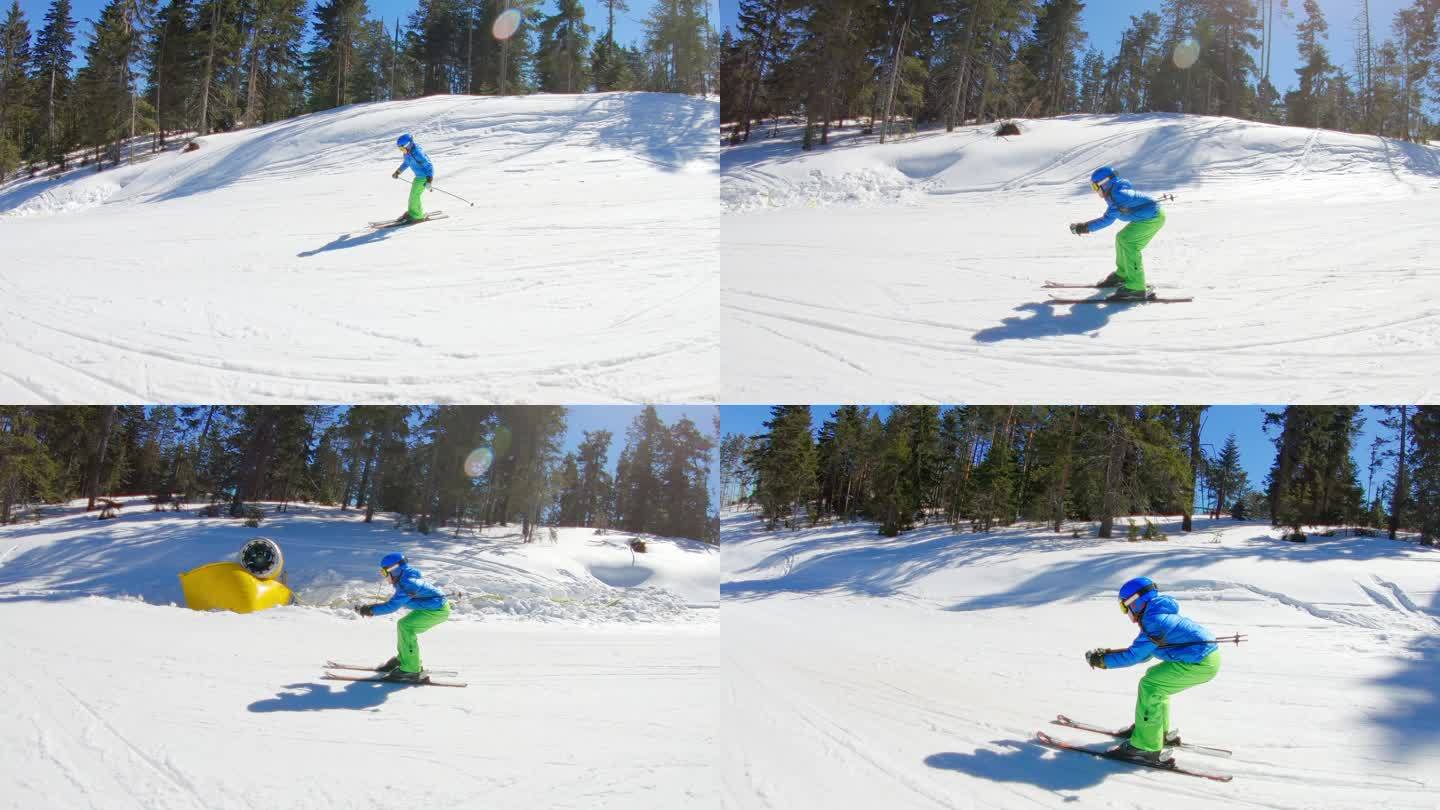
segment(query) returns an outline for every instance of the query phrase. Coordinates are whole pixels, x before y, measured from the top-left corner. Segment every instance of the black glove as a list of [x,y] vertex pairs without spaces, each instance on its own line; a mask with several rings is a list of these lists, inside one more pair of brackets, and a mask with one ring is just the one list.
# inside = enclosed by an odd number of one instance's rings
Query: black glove
[[425,184],[425,188],[427,191],[431,190],[431,185],[433,182],[433,177],[429,177],[431,178],[426,178]]
[[394,179],[398,179],[401,171],[402,170],[398,169],[392,173],[392,178]]
[[1087,223],[1073,223],[1069,225],[1069,229],[1073,234],[1080,235],[1088,234],[1089,231]]
[[374,608],[370,605],[363,605],[356,608],[357,613],[365,617],[372,617]]
[[1096,648],[1086,653],[1085,656],[1087,662],[1091,668],[1095,668],[1106,669],[1104,658],[1108,651],[1103,648]]

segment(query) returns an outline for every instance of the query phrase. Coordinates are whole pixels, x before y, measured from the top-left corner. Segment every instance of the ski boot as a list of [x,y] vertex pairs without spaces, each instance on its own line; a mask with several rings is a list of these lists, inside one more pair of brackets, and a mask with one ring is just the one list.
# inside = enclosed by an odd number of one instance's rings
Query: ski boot
[[1105,288],[1109,287],[1120,288],[1124,286],[1124,282],[1117,272],[1112,272],[1107,277],[1096,284],[1095,287]]
[[1104,300],[1117,302],[1144,301],[1153,299],[1157,296],[1154,291],[1148,288],[1144,290],[1132,290],[1128,288],[1121,288]]
[[1132,760],[1148,764],[1164,766],[1172,762],[1173,754],[1168,748],[1160,751],[1148,751],[1136,748],[1128,740],[1113,748],[1106,751],[1106,756],[1118,759]]
[[401,664],[397,655],[375,668],[377,672],[389,672],[398,669]]
[[397,667],[386,674],[384,680],[405,683],[421,683],[429,678],[428,674],[423,671],[409,672],[402,670]]
[[[1165,744],[1172,747],[1181,745],[1181,737],[1178,729],[1171,729],[1165,733]],[[1118,737],[1123,737],[1127,738],[1133,733],[1134,727],[1133,723],[1116,731],[1115,734]]]

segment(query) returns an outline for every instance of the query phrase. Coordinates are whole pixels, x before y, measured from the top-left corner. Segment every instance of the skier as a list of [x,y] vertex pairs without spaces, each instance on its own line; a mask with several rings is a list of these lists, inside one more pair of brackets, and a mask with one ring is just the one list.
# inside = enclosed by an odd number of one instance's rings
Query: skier
[[1156,297],[1146,286],[1141,252],[1165,223],[1165,215],[1156,199],[1137,193],[1128,181],[1121,179],[1112,167],[1104,166],[1091,173],[1091,188],[1107,202],[1107,209],[1102,217],[1088,222],[1074,223],[1068,226],[1073,234],[1082,235],[1104,229],[1117,219],[1129,223],[1116,236],[1116,270],[1096,285],[1102,287],[1120,287],[1109,300],[1124,301],[1141,301]]
[[392,177],[398,179],[401,173],[408,167],[414,175],[410,191],[408,209],[405,214],[397,219],[397,223],[416,223],[425,219],[421,196],[423,191],[429,190],[434,178],[434,168],[428,156],[408,132],[398,136],[396,144],[405,154],[402,164],[392,173]]
[[1169,696],[1210,681],[1219,671],[1220,658],[1214,636],[1194,621],[1180,616],[1178,603],[1171,597],[1161,595],[1153,581],[1144,576],[1127,581],[1119,590],[1120,607],[1141,630],[1128,649],[1115,651],[1099,648],[1086,653],[1087,663],[1093,668],[1107,669],[1128,667],[1156,657],[1163,662],[1149,668],[1139,683],[1134,724],[1128,728],[1130,739],[1108,752],[1111,756],[1143,760],[1153,764],[1163,764],[1172,758],[1165,746],[1179,744],[1179,733],[1169,731]]
[[381,604],[360,606],[355,609],[360,615],[368,617],[392,613],[404,607],[411,611],[397,623],[397,654],[377,669],[387,672],[386,679],[404,681],[419,681],[424,679],[417,635],[449,619],[450,612],[448,602],[442,592],[426,580],[418,570],[408,565],[402,554],[393,551],[381,560],[381,571],[396,590],[390,600]]

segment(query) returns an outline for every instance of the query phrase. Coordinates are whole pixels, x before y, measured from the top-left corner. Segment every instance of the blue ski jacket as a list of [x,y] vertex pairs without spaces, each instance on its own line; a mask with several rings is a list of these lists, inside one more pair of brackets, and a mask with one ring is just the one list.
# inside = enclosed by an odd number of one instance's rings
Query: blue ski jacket
[[408,167],[419,178],[434,178],[433,164],[419,144],[412,141],[401,166],[397,171],[402,171]]
[[1128,667],[1145,661],[1153,657],[1166,661],[1197,663],[1218,648],[1214,642],[1162,649],[1158,645],[1205,641],[1215,638],[1205,628],[1192,620],[1180,616],[1178,603],[1170,596],[1157,596],[1149,602],[1140,617],[1140,633],[1128,649],[1106,654],[1104,661],[1107,669]]
[[1107,188],[1105,194],[1107,209],[1104,216],[1086,223],[1086,231],[1092,233],[1108,226],[1118,219],[1125,222],[1153,220],[1160,212],[1158,201],[1137,192],[1128,181],[1116,177]]
[[373,607],[373,615],[383,615],[395,612],[402,608],[426,610],[437,610],[446,605],[444,593],[426,580],[418,570],[406,564],[402,564],[393,597],[387,602]]

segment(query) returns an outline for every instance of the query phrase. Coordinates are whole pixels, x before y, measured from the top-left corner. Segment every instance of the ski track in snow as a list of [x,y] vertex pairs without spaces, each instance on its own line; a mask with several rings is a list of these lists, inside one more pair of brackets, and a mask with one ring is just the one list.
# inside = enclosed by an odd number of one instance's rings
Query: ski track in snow
[[[1421,719],[1440,696],[1433,683],[1435,620],[1420,604],[1440,601],[1435,585],[1440,558],[1432,551],[1379,538],[1319,537],[1304,546],[1280,542],[1263,524],[1198,519],[1189,537],[1161,518],[1172,539],[1163,543],[1108,542],[1020,526],[986,535],[928,527],[880,541],[870,524],[833,525],[769,534],[751,513],[727,512],[723,524],[725,739],[720,761],[722,805],[730,810],[839,806],[922,808],[1018,807],[1345,808],[1381,803],[1396,808],[1433,808],[1440,740]],[[1141,667],[1105,673],[1086,669],[1079,655],[1090,646],[1125,644],[1134,630],[1114,613],[1113,586],[1142,571],[1179,599],[1185,613],[1217,633],[1245,632],[1249,643],[1224,646],[1218,679],[1174,699],[1174,722],[1196,741],[1235,749],[1234,758],[1222,760],[1180,751],[1181,759],[1235,774],[1235,781],[1221,785],[1048,750],[1032,740],[1056,713],[1104,724],[1128,722]],[[1064,738],[1099,745],[1105,738],[1073,731]]]
[[[353,106],[231,134],[207,136],[196,153],[170,152],[98,175],[79,169],[59,179],[0,185],[0,237],[8,255],[0,286],[0,346],[10,359],[0,377],[0,398],[6,401],[493,402],[711,401],[718,373],[718,216],[714,102],[678,96],[623,94],[495,99],[442,97]],[[405,229],[369,232],[363,224],[404,204],[405,186],[384,176],[394,169],[393,132],[412,130],[437,164],[436,186],[474,199],[475,208],[433,191],[425,203],[451,217]]]
[[[727,401],[804,401],[817,388],[839,401],[1090,401],[1099,390],[1107,401],[1208,401],[1428,401],[1440,393],[1429,370],[1440,363],[1440,272],[1431,260],[1440,246],[1440,150],[1372,137],[1196,116],[1080,116],[1024,123],[1021,138],[993,138],[989,126],[923,134],[882,146],[840,131],[831,146],[803,154],[786,137],[727,148],[721,154],[724,250],[722,389]],[[1110,162],[1147,193],[1175,192],[1166,226],[1145,252],[1149,280],[1196,300],[1164,307],[1054,304],[1042,281],[1098,278],[1113,267],[1113,236],[1123,224],[1085,239],[1068,234],[1062,223],[1096,217],[1100,206],[1085,186],[1090,170]],[[1348,205],[1358,187],[1366,189],[1364,206]]]

